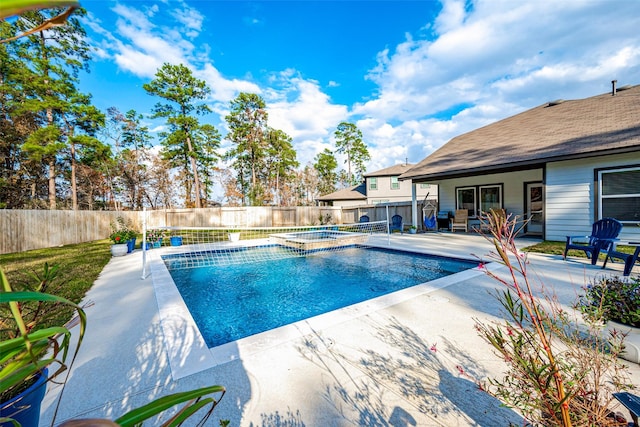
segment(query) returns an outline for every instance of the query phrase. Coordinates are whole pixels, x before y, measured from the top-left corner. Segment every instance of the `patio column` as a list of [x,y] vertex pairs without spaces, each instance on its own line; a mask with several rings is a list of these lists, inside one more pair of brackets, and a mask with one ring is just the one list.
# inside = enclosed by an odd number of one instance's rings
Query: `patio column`
[[412,179],[411,183],[412,193],[412,207],[411,205],[412,213],[412,226],[416,227],[416,229],[418,224],[417,219],[417,189],[416,184]]

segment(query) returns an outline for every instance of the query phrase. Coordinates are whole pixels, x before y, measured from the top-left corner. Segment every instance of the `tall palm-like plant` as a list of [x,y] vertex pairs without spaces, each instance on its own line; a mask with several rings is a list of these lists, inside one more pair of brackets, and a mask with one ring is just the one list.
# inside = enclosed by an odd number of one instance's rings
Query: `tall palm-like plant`
[[[39,376],[48,372],[48,380],[65,375],[61,381],[63,388],[59,394],[52,422],[53,423],[64,392],[64,386],[83,341],[87,323],[86,314],[80,306],[64,298],[46,292],[57,275],[58,267],[45,264],[44,271],[38,278],[38,282],[31,291],[14,291],[2,270],[0,270],[0,406],[4,415],[0,415],[0,424],[13,422],[14,413],[8,407],[7,402],[16,397],[36,381]],[[187,419],[205,407],[210,406],[204,415],[204,420],[209,417],[225,392],[225,387],[215,385],[190,391],[164,396],[141,407],[128,412],[112,422],[108,420],[101,420],[100,425],[136,426],[177,405],[185,405],[162,426],[179,426]],[[71,307],[75,310],[77,322],[60,322],[57,308],[61,305]],[[68,426],[98,425],[95,420],[73,420]],[[78,323],[78,334],[74,337],[70,329]]]
[[14,16],[30,10],[38,10],[59,7],[67,7],[63,12],[47,20],[36,27],[14,37],[8,38],[0,41],[0,43],[8,42],[16,39],[25,36],[57,26],[64,25],[67,19],[79,5],[78,0],[3,0],[0,12],[0,21],[12,16]]

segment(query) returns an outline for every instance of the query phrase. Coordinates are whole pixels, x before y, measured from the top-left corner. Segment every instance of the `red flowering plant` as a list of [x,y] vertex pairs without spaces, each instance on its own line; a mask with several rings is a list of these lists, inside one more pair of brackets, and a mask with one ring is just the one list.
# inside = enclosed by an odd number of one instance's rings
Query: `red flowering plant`
[[115,222],[111,222],[111,233],[109,237],[111,241],[115,244],[126,244],[128,240],[132,238],[132,235],[135,235],[135,232],[131,230],[129,226],[126,222],[123,217],[118,217]]
[[507,268],[501,271],[484,269],[485,273],[503,286],[494,293],[504,310],[504,320],[490,322],[476,321],[476,329],[479,334],[505,362],[507,367],[503,378],[489,378],[486,383],[478,383],[481,388],[502,401],[506,406],[517,409],[531,424],[548,426],[627,426],[625,420],[610,409],[614,402],[613,393],[632,388],[627,368],[618,357],[623,347],[623,336],[607,336],[602,333],[602,323],[588,317],[579,316],[579,310],[571,313],[559,303],[555,294],[542,285],[534,283],[527,270],[529,262],[526,254],[516,248],[515,237],[522,229],[523,223],[514,218],[493,214],[488,217],[490,235],[484,236],[493,243],[495,250],[490,256]]

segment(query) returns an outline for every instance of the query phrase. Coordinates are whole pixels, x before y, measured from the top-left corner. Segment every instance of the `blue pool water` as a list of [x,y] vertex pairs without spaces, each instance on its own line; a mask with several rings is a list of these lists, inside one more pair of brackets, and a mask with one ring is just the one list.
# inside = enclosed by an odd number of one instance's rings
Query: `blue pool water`
[[[320,252],[303,257],[286,257],[261,261],[238,263],[225,262],[225,257],[211,266],[181,269],[171,269],[171,259],[165,260],[174,281],[208,346],[214,347],[265,331],[445,276],[478,266],[476,262],[375,248],[350,247],[341,250]],[[250,252],[265,250],[260,248],[248,248],[245,256],[250,259]]]

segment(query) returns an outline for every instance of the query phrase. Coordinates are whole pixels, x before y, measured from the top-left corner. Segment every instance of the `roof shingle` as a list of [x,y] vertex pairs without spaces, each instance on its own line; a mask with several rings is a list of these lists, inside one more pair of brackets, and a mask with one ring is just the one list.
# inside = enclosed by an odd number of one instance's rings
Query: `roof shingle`
[[369,173],[363,175],[365,178],[370,177],[395,176],[400,175],[406,172],[412,168],[415,164],[403,163],[392,166]]
[[617,91],[615,96],[610,93],[579,100],[572,100],[545,104],[454,138],[402,175],[400,179],[427,180],[530,167],[543,164],[549,161],[573,158],[591,157],[607,153],[640,151],[640,84]]
[[317,200],[322,201],[349,200],[367,200],[366,192],[365,183],[361,183],[361,184],[351,187],[343,189],[337,191],[317,198]]

